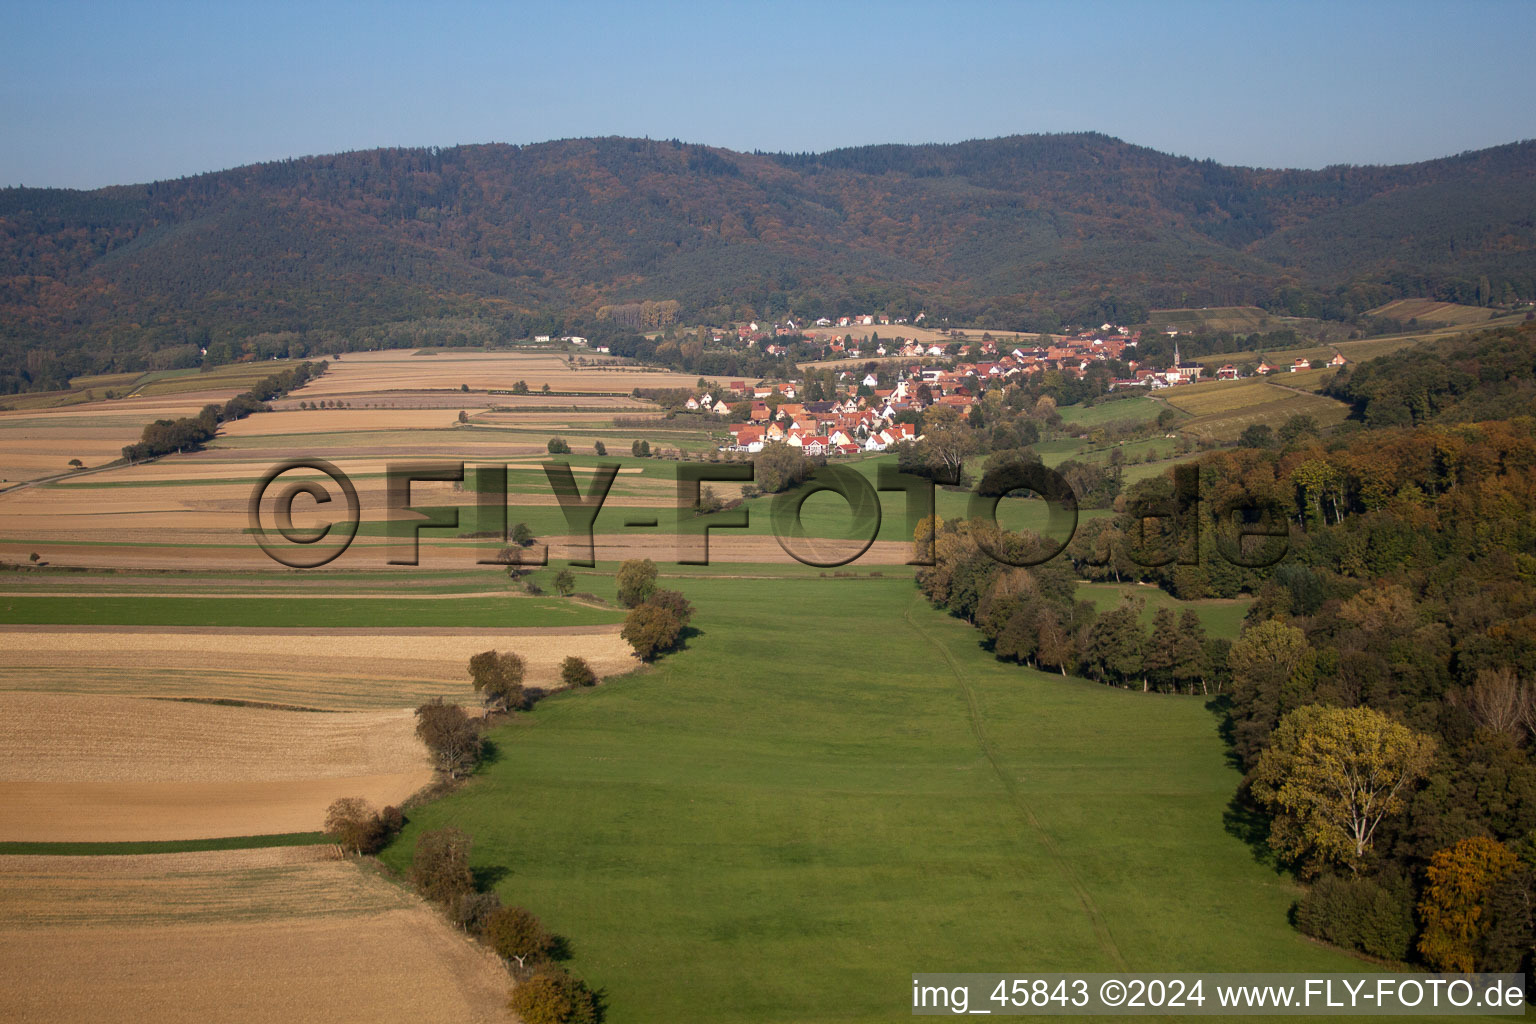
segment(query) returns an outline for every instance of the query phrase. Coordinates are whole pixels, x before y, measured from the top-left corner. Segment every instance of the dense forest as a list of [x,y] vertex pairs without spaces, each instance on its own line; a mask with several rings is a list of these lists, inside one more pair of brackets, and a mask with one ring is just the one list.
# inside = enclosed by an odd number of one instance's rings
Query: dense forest
[[[1137,483],[1116,499],[1116,516],[1084,525],[1061,558],[1028,568],[1000,564],[987,550],[1028,556],[1052,545],[969,520],[936,524],[936,566],[920,571],[917,583],[934,603],[972,621],[998,657],[1120,686],[1201,695],[1218,716],[1245,780],[1232,805],[1228,826],[1308,884],[1295,921],[1308,934],[1374,957],[1456,971],[1530,971],[1536,946],[1536,374],[1536,322],[1474,335],[1433,352],[1416,350],[1366,362],[1336,379],[1332,390],[1355,408],[1355,420],[1323,437],[1314,428],[1251,433],[1241,445],[1198,456],[1199,508],[1180,507],[1171,475]],[[1195,614],[1159,610],[1149,633],[1134,602],[1101,613],[1074,596],[1078,578],[1154,581],[1180,598],[1254,595],[1237,641],[1207,638]],[[1272,537],[1241,541],[1223,511],[1246,506],[1267,514]],[[1281,558],[1261,557],[1254,544],[1280,544]]]
[[167,367],[230,359],[252,343],[297,358],[376,345],[500,343],[596,321],[600,310],[626,330],[679,318],[686,322],[877,311],[1053,331],[1065,323],[1138,322],[1150,308],[1250,303],[1288,314],[1344,318],[1401,296],[1425,296],[1483,305],[1536,298],[1536,143],[1520,143],[1412,165],[1285,171],[1239,168],[1170,156],[1097,134],[1063,134],[920,146],[876,146],[811,155],[741,153],[675,142],[613,138],[442,149],[384,149],[261,164],[183,179],[85,192],[17,187],[0,190],[0,391],[55,386],[70,373]]

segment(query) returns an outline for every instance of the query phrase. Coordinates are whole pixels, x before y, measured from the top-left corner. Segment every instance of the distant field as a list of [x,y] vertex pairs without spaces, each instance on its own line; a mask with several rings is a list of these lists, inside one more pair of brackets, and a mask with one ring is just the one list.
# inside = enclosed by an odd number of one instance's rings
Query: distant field
[[221,366],[205,371],[195,369],[147,374],[131,391],[132,396],[152,397],[194,392],[229,390],[233,394],[248,388],[262,379],[297,365],[301,360],[269,360]]
[[696,388],[697,376],[630,365],[575,367],[564,356],[551,353],[505,352],[492,353],[446,350],[431,359],[416,358],[406,351],[350,353],[332,363],[329,372],[292,396],[299,399],[335,398],[404,390],[432,390],[457,391],[466,386],[472,392],[509,391],[520,380],[537,393],[547,383],[554,392],[627,395],[636,388]]
[[108,857],[0,857],[0,961],[5,963],[6,984],[0,986],[0,1019],[51,1024],[95,1020],[147,1020],[170,1024],[201,1024],[208,1021],[287,1021],[316,1024],[347,1020],[488,1024],[504,1021],[508,976],[493,956],[450,928],[443,919],[401,888],[336,857],[333,847]]
[[1261,308],[1250,306],[1156,309],[1150,311],[1147,330],[1162,331],[1172,328],[1184,333],[1225,331],[1239,333],[1265,332],[1297,325],[1298,321],[1271,315]]
[[[1216,382],[1172,388],[1167,393],[1166,402],[1192,417],[1177,424],[1178,431],[1195,436],[1224,440],[1235,440],[1249,425],[1266,424],[1276,429],[1294,414],[1312,415],[1322,428],[1345,421],[1349,410],[1342,402],[1313,393],[1302,385],[1315,385],[1322,375],[1318,374],[1279,374],[1272,382],[1262,377],[1230,382]],[[1293,385],[1288,378],[1303,378]]]
[[75,597],[26,595],[0,597],[0,621],[11,624],[101,625],[294,628],[303,627],[347,628],[428,627],[516,628],[610,624],[622,621],[622,610],[598,608],[561,598],[494,596],[478,598],[406,598],[360,601],[319,597],[304,600],[270,597]]
[[1424,327],[1441,326],[1467,326],[1479,324],[1494,317],[1497,313],[1489,309],[1419,298],[1397,300],[1368,311],[1366,315],[1382,317],[1405,321],[1416,320]]

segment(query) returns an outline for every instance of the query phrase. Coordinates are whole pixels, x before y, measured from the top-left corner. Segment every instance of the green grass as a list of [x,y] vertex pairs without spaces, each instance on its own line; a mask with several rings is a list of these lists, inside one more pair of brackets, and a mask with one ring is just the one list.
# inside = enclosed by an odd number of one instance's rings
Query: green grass
[[1161,402],[1148,395],[1101,402],[1091,405],[1077,405],[1061,407],[1058,411],[1064,421],[1074,427],[1089,429],[1113,422],[1133,422],[1140,423],[1154,420],[1165,407]]
[[110,856],[236,850],[325,844],[333,841],[324,832],[307,832],[185,840],[120,842],[0,842],[0,855],[79,856]]
[[422,599],[400,598],[359,600],[345,598],[102,596],[92,597],[26,596],[0,598],[0,617],[9,624],[124,625],[297,628],[302,627],[509,627],[594,625],[621,621],[623,612],[592,607],[558,598],[515,597]]
[[1141,620],[1144,626],[1150,625],[1156,612],[1162,608],[1169,608],[1177,615],[1186,609],[1194,609],[1209,636],[1236,639],[1251,603],[1250,599],[1219,599],[1188,601],[1180,601],[1159,588],[1139,585],[1096,582],[1078,584],[1077,599],[1090,601],[1099,612],[1111,610],[1127,597],[1145,600]]
[[913,971],[1188,970],[1365,970],[1363,965],[1305,940],[1286,923],[1297,889],[1223,828],[1223,814],[1240,778],[1227,761],[1214,716],[1198,699],[1115,690],[997,662],[979,647],[975,630],[924,605],[908,578],[681,580],[698,611],[688,647],[645,672],[552,700],[492,733],[497,757],[459,793],[415,810],[406,832],[382,857],[403,869],[422,830],[454,824],[474,836],[473,865],[492,876],[503,900],[528,907],[573,944],[572,970],[607,993],[610,1024],[707,1020],[717,1022],[887,1021],[906,1015],[907,978]]

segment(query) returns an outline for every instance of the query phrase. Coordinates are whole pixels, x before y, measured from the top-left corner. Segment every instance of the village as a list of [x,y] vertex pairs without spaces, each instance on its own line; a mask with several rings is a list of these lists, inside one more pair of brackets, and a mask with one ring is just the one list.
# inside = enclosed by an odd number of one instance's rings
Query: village
[[[808,346],[822,362],[838,362],[832,392],[806,401],[804,380],[732,381],[716,391],[690,395],[683,409],[738,418],[729,428],[733,443],[721,449],[753,453],[774,442],[802,448],[806,454],[834,456],[886,451],[894,446],[923,439],[916,426],[923,411],[934,405],[952,407],[963,418],[986,391],[1023,383],[1049,372],[1080,380],[1099,366],[1106,375],[1111,366],[1127,375],[1104,380],[1104,391],[1138,388],[1150,391],[1214,380],[1221,381],[1344,366],[1348,361],[1338,352],[1324,363],[1301,358],[1275,365],[1263,357],[1246,370],[1231,362],[1215,367],[1181,359],[1177,339],[1169,365],[1154,369],[1135,357],[1142,331],[1110,324],[1060,337],[1045,334],[1011,348],[988,331],[973,339],[962,331],[937,330],[950,340],[880,339],[876,332],[863,339],[821,333],[817,328],[848,328],[906,324],[908,319],[869,314],[832,320],[824,316],[804,326],[791,319],[769,325],[754,322],[710,330],[715,343],[758,347],[771,356],[788,356],[795,345]],[[848,361],[885,360],[885,364],[846,369]]]

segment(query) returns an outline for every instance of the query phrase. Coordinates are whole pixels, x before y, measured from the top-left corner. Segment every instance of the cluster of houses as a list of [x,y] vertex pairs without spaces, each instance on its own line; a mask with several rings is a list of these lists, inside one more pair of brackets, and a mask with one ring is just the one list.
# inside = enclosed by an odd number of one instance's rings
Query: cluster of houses
[[[1204,373],[1204,367],[1197,363],[1186,363],[1180,360],[1176,344],[1174,362],[1169,368],[1158,370],[1134,368],[1134,376],[1109,382],[1111,390],[1128,387],[1147,387],[1156,389],[1200,381]],[[1254,375],[1267,375],[1285,370],[1292,373],[1314,369],[1313,361],[1298,357],[1288,366],[1273,364],[1262,358],[1254,368]],[[1214,376],[1216,380],[1238,380],[1241,375],[1239,368],[1230,362],[1216,369]],[[1319,361],[1316,365],[1337,368],[1347,365],[1348,359],[1336,351],[1332,358],[1324,362]]]
[[[1099,329],[1061,337],[1044,336],[1033,345],[1008,349],[989,335],[963,342],[974,360],[954,363],[952,368],[925,364],[927,359],[952,358],[956,346],[895,338],[862,352],[858,343],[834,338],[828,346],[832,353],[851,357],[896,356],[915,360],[893,368],[893,386],[882,388],[876,375],[858,370],[843,370],[835,378],[835,399],[800,403],[801,383],[792,381],[731,382],[719,392],[689,396],[684,408],[727,417],[741,403],[750,403],[746,418],[730,426],[733,443],[724,449],[758,453],[765,444],[783,443],[804,449],[807,454],[830,455],[885,451],[892,446],[922,439],[910,423],[897,423],[902,413],[945,404],[964,416],[985,390],[1028,381],[1034,375],[1051,372],[1081,377],[1095,364],[1116,360],[1131,370],[1133,376],[1109,382],[1110,388],[1127,387],[1163,388],[1205,380],[1206,366],[1181,360],[1176,343],[1172,365],[1161,369],[1141,368],[1135,356],[1141,333],[1106,323]],[[1313,362],[1297,358],[1287,367],[1261,359],[1254,372],[1261,375],[1313,369]],[[886,323],[891,319],[872,316],[839,319],[838,327]],[[1211,374],[1218,380],[1239,379],[1239,367],[1226,363]],[[801,327],[793,321],[772,325],[777,333],[797,333]],[[742,338],[757,338],[760,325],[754,322],[740,327]],[[1348,362],[1337,352],[1325,365],[1337,368]]]
[[[795,382],[767,382],[748,387],[743,381],[733,381],[720,397],[710,392],[688,398],[683,407],[728,416],[733,406],[750,400],[747,420],[730,425],[733,444],[722,449],[758,453],[766,443],[783,443],[803,449],[806,455],[844,455],[884,451],[891,446],[920,439],[911,423],[894,423],[901,410],[924,407],[907,399],[908,381],[902,380],[895,388],[879,391],[872,396],[844,394],[832,400],[796,403],[799,392]],[[864,375],[862,383],[872,388],[877,382],[873,375]],[[852,389],[847,380],[837,382],[841,391]],[[846,373],[840,376],[850,379],[856,375]]]

